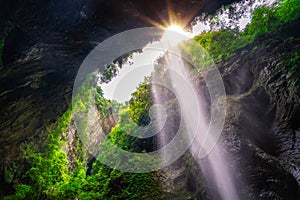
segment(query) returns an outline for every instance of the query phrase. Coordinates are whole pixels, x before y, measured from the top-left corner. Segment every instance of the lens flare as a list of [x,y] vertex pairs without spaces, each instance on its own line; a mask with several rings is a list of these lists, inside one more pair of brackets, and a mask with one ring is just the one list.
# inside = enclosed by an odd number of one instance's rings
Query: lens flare
[[178,25],[169,25],[171,26],[167,27],[167,30],[174,31],[180,33],[185,33],[185,32],[182,27],[181,27]]
[[184,30],[181,26],[177,25],[171,25],[164,29],[166,30],[165,33],[162,38],[161,41],[169,45],[170,46],[175,46],[181,42],[189,39],[190,37],[191,39],[191,33],[188,32]]

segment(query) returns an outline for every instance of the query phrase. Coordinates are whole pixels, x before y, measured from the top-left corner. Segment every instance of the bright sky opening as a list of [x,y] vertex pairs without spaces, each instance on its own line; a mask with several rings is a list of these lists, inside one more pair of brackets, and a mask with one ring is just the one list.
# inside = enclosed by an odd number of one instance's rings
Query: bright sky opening
[[116,77],[115,77],[108,83],[104,83],[100,85],[103,90],[105,98],[118,101],[118,102],[123,103],[130,100],[132,94],[136,89],[138,85],[144,81],[144,76],[150,76],[154,69],[155,60],[156,60],[161,56],[169,49],[175,46],[181,42],[190,38],[191,38],[191,33],[186,32],[180,26],[176,25],[170,25],[166,30],[160,41],[153,42],[148,44],[142,49],[142,53],[134,53],[130,59],[124,64],[123,64]]

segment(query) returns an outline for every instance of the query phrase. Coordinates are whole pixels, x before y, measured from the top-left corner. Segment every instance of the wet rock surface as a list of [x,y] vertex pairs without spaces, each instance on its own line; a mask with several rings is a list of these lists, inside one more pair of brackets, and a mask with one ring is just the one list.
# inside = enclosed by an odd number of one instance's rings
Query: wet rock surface
[[[95,158],[98,153],[99,146],[101,145],[101,141],[105,140],[105,135],[107,135],[116,124],[117,119],[114,118],[110,112],[104,117],[101,116],[96,106],[92,106],[90,114],[88,123],[89,124],[89,128],[84,135],[77,130],[76,124],[73,118],[67,129],[66,133],[62,135],[60,139],[63,141],[66,141],[67,144],[63,147],[62,147],[66,154],[69,170],[71,173],[77,167],[76,160],[80,159],[85,162],[90,163],[94,162]],[[84,143],[82,142],[84,137],[88,138]]]
[[[256,39],[254,43],[241,49],[227,61],[218,64],[224,83],[227,95],[227,115],[220,142],[224,146],[223,153],[229,157],[232,162],[227,165],[234,172],[232,178],[236,184],[240,199],[262,200],[269,199],[283,199],[292,200],[300,198],[299,165],[299,124],[300,85],[297,79],[299,75],[299,68],[291,72],[289,59],[299,52],[300,47],[299,32],[293,31],[295,26],[299,26],[299,21],[290,24],[273,34],[265,35]],[[186,155],[170,167],[165,169],[165,173],[161,180],[167,182],[164,186],[166,191],[171,194],[175,192],[177,197],[181,195],[184,200],[184,194],[177,191],[183,191],[184,185],[191,195],[191,199],[222,199],[218,194],[218,190],[210,179],[213,175],[211,171],[203,171],[191,155]],[[203,80],[199,80],[198,84],[203,96],[206,100],[207,106],[210,107],[209,96]],[[205,158],[199,161],[203,166],[208,165],[209,159]],[[172,176],[180,179],[179,183],[175,184]],[[179,187],[174,189],[174,184]]]
[[[300,84],[298,80],[300,67],[295,70],[289,70],[294,63],[289,62],[297,52],[299,55],[300,44],[299,33],[293,28],[300,25],[300,21],[295,21],[285,26],[282,30],[259,37],[251,44],[241,49],[227,61],[219,63],[218,67],[223,78],[227,97],[226,119],[220,142],[225,147],[221,150],[233,162],[227,163],[233,174],[232,178],[236,185],[240,199],[262,200],[269,199],[283,199],[292,200],[300,198],[299,166],[299,132],[299,126]],[[185,156],[165,170],[165,175],[160,180],[167,182],[164,186],[166,191],[171,194],[175,192],[177,197],[181,195],[185,199],[184,194],[178,191],[188,191],[191,199],[222,199],[218,193],[218,189],[214,187],[211,178],[215,175],[210,171],[203,171],[191,155],[185,154]],[[202,79],[197,83],[203,97],[206,99],[207,107],[211,106],[209,94]],[[210,162],[205,158],[199,161],[205,166]],[[175,184],[172,178],[174,176],[179,179],[179,183]],[[174,189],[174,184],[179,187]],[[183,185],[188,186],[185,190]]]
[[[19,161],[19,144],[28,138],[41,134],[44,127],[53,122],[65,111],[70,103],[73,83],[77,71],[82,61],[87,54],[97,43],[118,32],[131,28],[151,25],[146,21],[140,19],[141,13],[148,17],[158,8],[159,12],[166,16],[166,5],[160,1],[149,1],[145,4],[140,4],[136,1],[124,4],[119,1],[86,1],[67,1],[66,5],[58,1],[31,1],[5,1],[1,10],[2,19],[13,22],[15,28],[6,39],[2,58],[5,65],[0,69],[0,131],[0,139],[1,171]],[[219,63],[219,68],[223,77],[227,95],[227,119],[223,133],[225,147],[224,152],[231,156],[234,161],[231,166],[240,166],[235,175],[244,181],[239,188],[242,197],[253,199],[299,199],[300,169],[300,105],[299,66],[296,71],[291,71],[288,60],[298,53],[300,48],[299,31],[300,21],[289,24],[274,34],[261,36],[252,44],[240,50],[231,58],[223,63]],[[172,185],[166,185],[166,190],[175,196],[181,192],[191,199],[213,199],[213,195],[205,193],[205,188],[209,183],[202,178],[203,188],[199,188],[197,177],[201,177],[195,163],[189,157],[184,159],[185,167],[173,165],[165,177]],[[181,15],[189,15],[183,11],[198,4],[202,9],[211,12],[222,4],[215,1],[192,1],[195,3],[178,3],[177,7],[183,10]],[[75,129],[71,127],[67,136],[70,148],[66,149],[70,162],[76,153],[72,147],[75,140]],[[10,186],[1,176],[1,192],[9,191]],[[160,20],[156,14],[154,20]],[[195,14],[201,12],[201,8]],[[5,25],[0,24],[1,29]]]
[[[249,199],[299,199],[299,191],[299,123],[300,85],[296,78],[299,77],[299,66],[295,71],[290,70],[292,64],[288,61],[299,51],[300,46],[299,33],[294,29],[300,22],[296,21],[289,24],[281,30],[273,34],[267,35],[257,38],[255,42],[241,50],[225,63],[220,64],[220,69],[224,77],[226,90],[229,95],[227,109],[228,114],[223,133],[224,139],[228,153],[236,163],[243,180],[249,185]],[[248,74],[246,79],[242,80],[239,79],[242,74]],[[248,78],[252,76],[252,80]]]
[[[4,41],[2,56],[3,66],[0,67],[0,152],[1,158],[0,162],[1,176],[0,193],[6,193],[11,187],[4,182],[3,176],[4,170],[19,162],[20,144],[30,138],[40,137],[45,127],[54,122],[58,117],[64,113],[70,104],[73,84],[77,71],[86,55],[99,43],[109,37],[119,32],[138,27],[153,26],[148,19],[161,23],[163,17],[167,20],[168,8],[165,1],[152,0],[142,1],[123,1],[117,0],[109,1],[87,0],[68,0],[64,1],[30,0],[26,1],[14,0],[2,0],[0,8],[0,29],[1,33],[9,24],[13,27]],[[222,2],[205,0],[195,1],[172,1],[169,5],[178,17],[186,17],[186,23],[202,12],[212,12],[223,5],[234,1],[228,0]]]
[[[65,111],[70,102],[73,84],[78,68],[85,57],[93,47],[110,36],[119,32],[133,28],[145,26],[153,26],[146,18],[162,23],[160,16],[166,17],[168,8],[165,2],[159,1],[131,1],[125,2],[116,0],[112,1],[84,1],[80,0],[72,1],[40,1],[30,0],[25,2],[21,1],[5,1],[1,2],[1,19],[0,30],[3,30],[8,22],[14,27],[5,40],[2,58],[4,65],[0,70],[0,92],[1,102],[0,141],[1,147],[0,152],[7,152],[10,145],[18,144],[26,138],[38,133],[45,125],[52,122]],[[223,5],[232,1],[220,3],[209,1],[173,1],[170,5],[176,14],[182,17],[191,15],[187,22],[202,11],[211,12]]]

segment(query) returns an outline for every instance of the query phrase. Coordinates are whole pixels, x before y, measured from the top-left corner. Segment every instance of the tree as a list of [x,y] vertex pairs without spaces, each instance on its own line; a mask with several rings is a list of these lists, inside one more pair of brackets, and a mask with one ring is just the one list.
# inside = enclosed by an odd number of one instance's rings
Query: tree
[[129,100],[130,115],[133,121],[139,125],[140,125],[144,126],[150,123],[149,110],[153,102],[151,95],[151,87],[149,81],[150,80],[145,79],[145,82],[140,84],[135,92],[132,93],[130,101]]

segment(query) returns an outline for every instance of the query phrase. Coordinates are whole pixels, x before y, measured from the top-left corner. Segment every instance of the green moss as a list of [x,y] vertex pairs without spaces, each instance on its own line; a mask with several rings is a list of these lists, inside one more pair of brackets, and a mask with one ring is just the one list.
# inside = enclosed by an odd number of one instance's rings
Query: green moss
[[284,60],[283,64],[288,70],[290,74],[290,75],[289,79],[294,82],[296,83],[294,84],[300,84],[300,78],[299,80],[300,72],[300,56],[298,52],[295,52],[292,57],[284,58],[282,59]]
[[[86,161],[84,158],[85,150],[81,143],[77,141],[76,148],[79,155],[76,161],[78,167],[70,172],[66,154],[62,149],[66,142],[61,141],[61,136],[66,133],[67,129],[71,122],[71,109],[68,109],[65,114],[60,117],[57,122],[47,128],[47,136],[44,142],[43,148],[34,143],[24,143],[22,146],[22,154],[27,164],[28,168],[27,172],[23,175],[24,179],[15,180],[15,175],[19,168],[10,168],[5,170],[5,179],[7,183],[13,183],[16,190],[14,194],[4,199],[109,199],[164,199],[165,197],[158,184],[154,179],[152,173],[148,173],[134,174],[122,172],[108,167],[98,161],[94,163],[91,175],[86,176]],[[202,46],[212,57],[216,61],[227,59],[233,55],[239,49],[252,42],[257,36],[274,31],[282,27],[282,25],[288,22],[299,18],[299,0],[284,0],[278,7],[266,8],[260,8],[255,11],[253,18],[252,23],[248,25],[244,32],[238,32],[237,30],[223,29],[217,32],[205,33],[194,38],[195,41]],[[139,151],[145,151],[135,138],[127,135],[127,132],[135,130],[136,124],[147,124],[147,120],[149,108],[152,104],[150,95],[151,89],[149,84],[145,83],[140,85],[134,93],[128,107],[120,111],[120,119],[118,123],[111,131],[108,136],[109,141],[103,145],[115,145],[125,150],[134,152]],[[94,77],[92,74],[83,85],[75,99],[73,106],[73,111],[78,112],[83,118],[79,120],[87,123],[86,114],[95,103],[102,118],[108,115],[107,111],[114,103],[118,110],[123,107],[115,102],[106,100],[103,96],[103,92],[100,87],[95,86]],[[299,69],[299,54],[295,53],[292,57],[286,59],[286,64],[290,72],[296,74]],[[200,63],[201,66],[210,66],[210,62],[199,58],[199,50],[195,47],[190,47],[185,49],[186,53],[193,56],[196,62]],[[111,66],[105,73],[106,79],[108,80],[116,74],[115,66]],[[141,162],[150,164],[156,161],[136,160],[130,160],[131,163],[139,163]],[[2,51],[4,38],[7,34],[2,34],[0,41],[0,56]],[[78,130],[84,132],[86,123],[83,123],[83,127],[78,127]],[[119,156],[109,154],[107,156]]]
[[300,57],[299,53],[295,53],[293,57],[288,59],[287,58],[287,63],[289,71],[292,72],[297,70],[298,68],[299,70],[300,64],[299,66]]
[[15,174],[17,169],[16,169],[15,165],[11,168],[9,168],[5,169],[4,178],[7,183],[12,183],[12,182],[14,179]]

